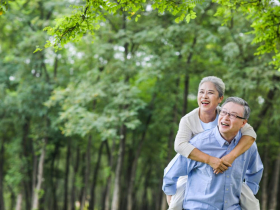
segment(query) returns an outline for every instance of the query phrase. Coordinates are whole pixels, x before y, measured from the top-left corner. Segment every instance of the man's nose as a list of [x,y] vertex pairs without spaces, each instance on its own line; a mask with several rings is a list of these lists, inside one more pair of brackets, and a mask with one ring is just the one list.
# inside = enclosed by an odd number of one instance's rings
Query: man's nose
[[230,119],[230,113],[226,113],[226,115],[224,116],[226,119]]
[[203,94],[204,99],[205,98],[209,97],[208,96],[206,92]]

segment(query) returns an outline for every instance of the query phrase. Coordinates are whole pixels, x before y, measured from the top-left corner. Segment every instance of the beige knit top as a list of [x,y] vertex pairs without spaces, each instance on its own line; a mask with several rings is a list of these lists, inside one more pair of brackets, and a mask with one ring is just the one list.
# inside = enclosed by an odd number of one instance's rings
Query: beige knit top
[[[199,108],[194,109],[194,110],[182,117],[180,122],[174,145],[174,148],[176,152],[186,157],[190,156],[189,155],[195,147],[189,143],[190,139],[194,136],[204,131],[200,122],[199,113]],[[257,136],[253,128],[247,123],[241,130],[242,135],[247,135],[251,136],[256,139]]]

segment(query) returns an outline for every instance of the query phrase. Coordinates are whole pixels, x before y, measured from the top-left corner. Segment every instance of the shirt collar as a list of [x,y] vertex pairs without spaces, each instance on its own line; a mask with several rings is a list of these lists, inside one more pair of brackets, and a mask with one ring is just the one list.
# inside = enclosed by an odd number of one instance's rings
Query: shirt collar
[[[218,127],[217,125],[214,129],[214,134],[215,138],[218,142],[221,147],[223,147],[223,145],[230,145],[227,143],[229,142],[225,140],[221,135],[219,131]],[[241,137],[241,133],[240,130],[231,142],[232,143],[235,145],[237,145]]]

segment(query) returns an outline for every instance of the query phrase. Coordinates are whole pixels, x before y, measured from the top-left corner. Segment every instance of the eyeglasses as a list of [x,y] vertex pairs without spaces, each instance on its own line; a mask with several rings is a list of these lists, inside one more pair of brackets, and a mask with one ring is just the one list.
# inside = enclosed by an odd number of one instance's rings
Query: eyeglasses
[[221,116],[225,116],[228,115],[230,119],[234,119],[236,118],[243,119],[247,119],[242,117],[241,117],[233,113],[230,113],[225,110],[221,110],[220,113]]

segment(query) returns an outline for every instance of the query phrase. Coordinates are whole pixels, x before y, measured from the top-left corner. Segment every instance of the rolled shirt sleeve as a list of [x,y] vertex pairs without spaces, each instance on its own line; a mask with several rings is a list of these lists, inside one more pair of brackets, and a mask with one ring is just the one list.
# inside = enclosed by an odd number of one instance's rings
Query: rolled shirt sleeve
[[244,127],[240,129],[242,130],[241,131],[242,135],[247,135],[252,137],[256,139],[257,137],[257,135],[253,128],[250,124],[246,123]]
[[188,175],[188,174],[194,167],[196,163],[196,161],[194,161],[183,156],[178,154],[179,155],[176,155],[165,169],[164,171],[163,184],[162,189],[166,195],[173,195],[175,194],[177,189],[176,187],[178,178],[181,176],[183,176]]
[[248,167],[246,171],[245,178],[245,183],[249,186],[255,196],[257,193],[259,189],[259,184],[262,176],[263,170],[263,165],[257,149],[256,143],[255,143],[251,146],[253,147],[253,151],[251,155]]

